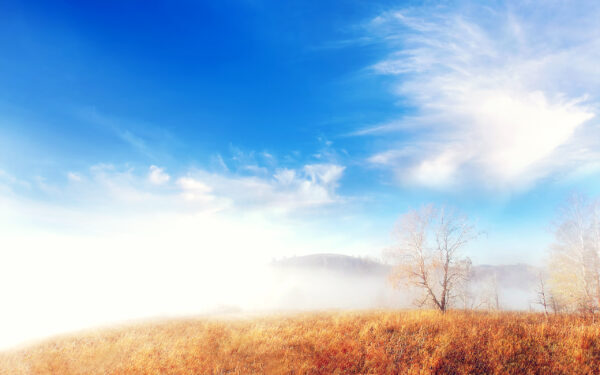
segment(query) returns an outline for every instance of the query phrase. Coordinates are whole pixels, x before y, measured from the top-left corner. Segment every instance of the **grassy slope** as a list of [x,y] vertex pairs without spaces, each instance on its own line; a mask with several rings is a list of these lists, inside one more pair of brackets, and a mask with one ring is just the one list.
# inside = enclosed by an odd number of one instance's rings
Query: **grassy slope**
[[139,325],[52,340],[32,347],[0,355],[0,374],[173,374],[397,374],[522,374],[600,374],[600,325],[589,318],[562,316],[546,318],[538,314],[500,313],[496,314],[451,312],[445,315],[430,311],[415,312],[377,312],[321,313],[266,317],[249,320],[183,320]]

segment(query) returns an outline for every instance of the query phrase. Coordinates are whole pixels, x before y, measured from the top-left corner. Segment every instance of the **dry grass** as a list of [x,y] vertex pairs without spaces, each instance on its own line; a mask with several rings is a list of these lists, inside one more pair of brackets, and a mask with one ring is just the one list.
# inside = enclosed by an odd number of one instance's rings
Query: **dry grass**
[[600,325],[589,318],[574,316],[556,316],[546,319],[543,315],[518,313],[477,313],[449,312],[445,316],[433,311],[393,312],[379,312],[317,313],[234,320],[184,320],[145,324],[57,339],[29,348],[0,355],[0,374],[62,374],[166,374],[175,375],[208,374],[600,374]]

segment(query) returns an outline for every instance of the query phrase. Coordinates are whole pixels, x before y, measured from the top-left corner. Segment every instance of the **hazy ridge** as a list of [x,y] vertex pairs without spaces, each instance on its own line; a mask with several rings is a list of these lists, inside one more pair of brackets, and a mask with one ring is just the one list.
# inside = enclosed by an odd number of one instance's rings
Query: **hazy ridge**
[[[358,308],[387,307],[411,307],[411,294],[404,290],[394,290],[386,280],[392,266],[371,258],[327,253],[291,257],[274,260],[270,263],[271,269],[280,275],[279,280],[287,282],[288,290],[281,300],[283,306],[291,306],[295,308],[341,308],[354,307]],[[538,268],[528,264],[519,263],[504,265],[473,265],[471,280],[475,290],[489,289],[491,283],[496,283],[502,308],[512,310],[525,310],[535,308],[534,299]]]

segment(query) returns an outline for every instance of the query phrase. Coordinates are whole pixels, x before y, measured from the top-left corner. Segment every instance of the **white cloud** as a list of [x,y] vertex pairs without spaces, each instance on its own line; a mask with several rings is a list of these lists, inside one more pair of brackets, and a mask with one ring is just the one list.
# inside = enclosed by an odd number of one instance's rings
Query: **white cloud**
[[343,173],[344,169],[345,168],[337,165],[325,164],[311,164],[304,167],[305,172],[310,178],[312,183],[321,183],[326,187],[332,189],[337,187],[337,183]]
[[221,154],[216,154],[211,157],[211,163],[217,170],[225,172],[229,172],[229,168],[225,162]]
[[202,182],[189,177],[182,177],[177,180],[178,186],[179,184],[184,191],[196,191],[204,194],[212,192],[212,190],[209,186]]
[[210,193],[215,196],[227,200],[236,206],[251,207],[273,210],[277,212],[287,212],[295,209],[317,207],[343,201],[336,192],[345,167],[333,164],[309,164],[300,169],[279,169],[269,175],[266,170],[261,169],[258,176],[246,176],[211,173],[201,170],[190,171],[187,177],[177,180],[184,189],[186,194]]
[[208,203],[215,201],[215,196],[211,194],[213,189],[205,183],[190,177],[182,177],[177,180],[177,184],[179,185],[182,190],[181,196],[188,201],[196,201]]
[[1,169],[0,170],[0,186],[1,188],[3,184],[8,186],[16,184],[18,181],[15,177],[5,171]]
[[82,181],[82,177],[78,174],[73,172],[68,172],[67,175],[68,180],[75,183],[80,182]]
[[11,190],[14,188],[25,189],[27,190],[32,188],[32,184],[30,182],[20,179],[9,173],[1,169],[0,170],[0,189],[5,190]]
[[149,169],[150,171],[148,177],[151,183],[158,185],[164,184],[170,180],[170,176],[166,173],[164,172],[164,168],[161,168],[154,165],[151,165]]
[[370,157],[371,163],[393,169],[403,182],[439,188],[447,188],[458,184],[475,183],[504,188],[520,188],[528,186],[545,177],[562,173],[599,160],[596,151],[582,154],[581,150],[594,150],[600,146],[600,133],[596,127],[600,88],[600,74],[596,62],[600,60],[600,24],[594,21],[600,17],[599,8],[588,3],[587,10],[576,13],[565,5],[549,3],[531,5],[525,10],[516,3],[509,3],[508,8],[496,10],[471,4],[459,8],[461,12],[440,7],[427,7],[382,14],[370,23],[370,32],[379,36],[392,50],[387,57],[373,66],[375,73],[397,77],[393,92],[415,108],[415,114],[359,130],[353,134],[365,136],[399,133],[396,143]]
[[67,197],[72,201],[99,207],[109,207],[136,206],[146,212],[171,212],[183,209],[189,212],[200,212],[244,209],[255,211],[268,211],[286,213],[305,208],[316,208],[344,201],[337,192],[345,167],[335,164],[320,163],[305,165],[297,169],[281,168],[273,170],[260,166],[256,169],[240,169],[243,173],[254,172],[255,175],[237,174],[226,171],[212,172],[202,169],[191,169],[179,176],[170,176],[161,168],[151,164],[148,174],[144,176],[131,167],[119,167],[109,164],[98,164],[93,166],[86,172],[69,172],[67,175],[70,182],[77,182],[62,186],[43,181],[35,186],[44,191],[47,199],[63,199]]
[[289,186],[293,184],[296,179],[296,171],[292,169],[290,169],[285,168],[277,171],[274,175],[275,180],[282,186]]
[[240,168],[242,170],[247,171],[253,174],[258,175],[267,175],[269,172],[267,168],[265,167],[260,166],[256,164],[252,164],[250,165],[245,165]]

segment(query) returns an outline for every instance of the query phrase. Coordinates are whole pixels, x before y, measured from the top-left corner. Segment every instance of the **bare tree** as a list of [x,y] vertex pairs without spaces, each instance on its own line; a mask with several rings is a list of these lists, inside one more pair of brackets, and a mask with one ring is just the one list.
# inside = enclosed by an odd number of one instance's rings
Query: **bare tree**
[[472,281],[473,273],[470,269],[466,274],[464,278],[458,283],[456,288],[457,290],[456,294],[459,305],[465,310],[472,310],[477,308],[477,299],[473,289]]
[[500,304],[499,293],[499,289],[496,272],[495,274],[494,272],[493,281],[493,299],[495,310],[499,311],[501,309]]
[[550,304],[550,299],[548,293],[546,289],[543,273],[540,271],[538,274],[538,283],[536,293],[536,303],[542,306],[544,310],[545,315],[548,316],[548,308]]
[[482,290],[481,299],[479,306],[486,309],[500,311],[500,306],[499,289],[496,272],[494,272],[483,282],[483,286]]
[[386,252],[388,259],[392,259],[395,265],[390,275],[390,279],[395,287],[404,284],[414,286],[420,290],[421,296],[415,301],[418,306],[430,306],[444,312],[449,308],[459,291],[459,287],[467,281],[471,266],[470,259],[461,255],[461,251],[467,243],[477,236],[473,226],[465,217],[443,207],[438,209],[431,204],[418,210],[412,210],[400,216],[394,231],[397,244]]
[[550,294],[549,298],[550,304],[550,306],[554,314],[558,314],[564,311],[564,307],[558,300],[554,295]]
[[559,219],[554,229],[555,239],[550,252],[550,273],[549,286],[556,303],[563,306],[572,311],[591,312],[598,310],[600,303],[600,211],[597,203],[591,202],[580,196],[575,195],[569,199],[560,212]]

